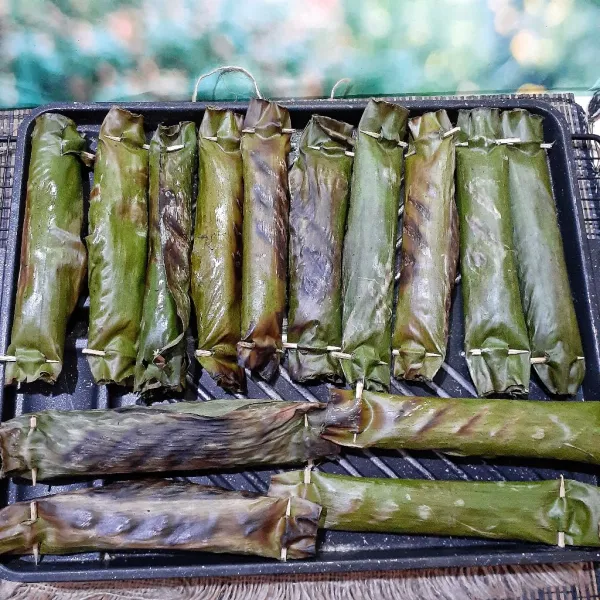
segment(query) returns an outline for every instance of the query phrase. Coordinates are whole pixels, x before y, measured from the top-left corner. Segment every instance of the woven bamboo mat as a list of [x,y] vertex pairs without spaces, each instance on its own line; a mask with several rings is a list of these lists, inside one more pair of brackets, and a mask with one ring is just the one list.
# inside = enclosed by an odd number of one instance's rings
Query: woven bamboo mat
[[549,566],[539,565],[535,566],[422,570],[326,575],[216,579],[177,579],[116,582],[45,584],[19,584],[11,582],[0,582],[0,598],[8,600],[240,600],[372,600],[561,600],[595,600],[599,598],[592,563],[581,563]]
[[[599,600],[595,571],[591,562],[577,564],[485,567],[360,573],[213,579],[178,579],[50,584],[24,584],[0,580],[0,600],[240,600],[244,599],[277,600],[308,600],[314,598],[326,600],[446,599],[501,600],[515,599],[532,600]],[[577,172],[588,236],[595,266],[600,269],[600,175],[598,171],[599,149],[590,142],[575,142],[575,153]],[[0,111],[0,257],[6,245],[10,211],[17,129],[29,110]],[[575,103],[572,94],[546,96],[563,115],[574,133],[585,133],[587,129],[584,111]],[[600,285],[600,272],[596,280]]]

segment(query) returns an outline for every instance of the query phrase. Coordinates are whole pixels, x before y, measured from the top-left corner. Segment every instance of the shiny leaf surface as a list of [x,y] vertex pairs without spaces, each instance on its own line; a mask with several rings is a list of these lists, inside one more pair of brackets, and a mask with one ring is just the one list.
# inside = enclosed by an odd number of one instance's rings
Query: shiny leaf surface
[[31,149],[21,247],[19,276],[10,345],[6,354],[16,358],[16,362],[8,362],[6,368],[6,383],[43,380],[54,384],[62,369],[67,322],[74,309],[82,287],[86,270],[86,252],[81,237],[84,210],[80,153],[84,150],[85,140],[78,132],[73,121],[59,114],[46,113],[37,117],[31,140]]
[[31,501],[16,503],[0,510],[0,553],[30,554],[35,544],[41,554],[59,554],[107,550],[141,549],[150,550],[178,550],[238,553],[280,558],[284,548],[288,558],[302,558],[314,554],[320,507],[303,499],[280,499],[196,484],[170,481],[143,481],[121,482],[48,496],[36,500],[33,519]]
[[313,116],[304,131],[300,142],[299,155],[289,174],[290,198],[290,227],[288,341],[298,345],[298,349],[290,349],[288,353],[288,369],[293,380],[301,382],[317,379],[340,380],[342,375],[339,360],[332,357],[326,350],[327,346],[342,347],[342,300],[341,285],[342,253],[353,160],[352,156],[353,130],[352,125],[321,116]]
[[88,361],[96,383],[129,383],[134,373],[144,296],[147,250],[148,214],[147,200],[148,178],[148,150],[143,147],[146,141],[143,126],[143,117],[114,106],[106,116],[100,131],[94,171],[94,185],[91,193],[89,213],[89,234],[86,240],[89,256],[89,286],[90,296],[88,348],[105,353],[104,356],[88,355]]

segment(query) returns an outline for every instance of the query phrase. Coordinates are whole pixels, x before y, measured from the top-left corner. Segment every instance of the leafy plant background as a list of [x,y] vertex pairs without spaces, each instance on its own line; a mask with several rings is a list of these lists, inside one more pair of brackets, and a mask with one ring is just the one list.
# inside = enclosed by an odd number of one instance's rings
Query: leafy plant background
[[[241,65],[253,72],[264,95],[272,97],[328,95],[334,82],[346,76],[353,80],[350,95],[456,93],[527,90],[585,90],[600,85],[600,0],[103,0],[0,0],[0,106],[29,106],[53,101],[189,99],[197,76],[225,63]],[[202,81],[198,97],[209,99],[248,97],[253,87],[240,75],[228,75]]]

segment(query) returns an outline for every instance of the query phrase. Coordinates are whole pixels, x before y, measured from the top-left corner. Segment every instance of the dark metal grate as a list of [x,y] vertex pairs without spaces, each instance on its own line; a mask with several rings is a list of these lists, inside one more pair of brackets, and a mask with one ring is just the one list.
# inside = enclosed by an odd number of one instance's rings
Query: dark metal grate
[[[574,152],[578,179],[586,228],[588,239],[600,239],[600,143],[593,141],[584,141],[574,140]],[[560,104],[558,107],[566,118],[573,133],[589,133],[588,123],[583,109],[572,101],[568,104]]]
[[30,111],[26,109],[22,110],[8,111],[0,111],[0,248],[4,248],[7,242],[11,205],[11,200],[13,180],[13,173],[15,161],[17,129],[22,121]]

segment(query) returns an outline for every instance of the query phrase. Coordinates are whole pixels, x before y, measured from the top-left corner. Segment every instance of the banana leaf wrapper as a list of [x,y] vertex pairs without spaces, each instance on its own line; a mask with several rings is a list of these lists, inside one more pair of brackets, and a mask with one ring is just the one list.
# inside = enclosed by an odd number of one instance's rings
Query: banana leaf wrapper
[[344,410],[348,411],[347,419],[358,420],[355,435],[333,425],[322,435],[338,444],[350,447],[419,450],[437,450],[451,455],[493,457],[503,456],[574,461],[600,465],[600,450],[597,443],[600,418],[600,402],[570,402],[558,401],[540,402],[524,400],[492,400],[425,397],[406,397],[370,392],[364,392],[361,400],[356,401],[351,391],[335,389],[330,393],[339,413],[339,422],[344,423]]
[[237,345],[241,337],[241,286],[243,174],[240,144],[243,117],[233,112],[208,108],[205,112],[199,132],[199,181],[192,261],[192,298],[195,306],[198,334],[197,359],[202,366],[220,386],[233,393],[246,391],[245,370],[237,364]]
[[289,213],[287,158],[290,148],[290,135],[291,123],[289,113],[286,109],[274,103],[259,99],[252,99],[245,118],[241,144],[244,183],[243,226],[242,292],[241,325],[242,338],[238,346],[238,357],[240,365],[258,372],[265,380],[270,380],[278,370],[282,348],[282,327],[286,304],[288,219]]
[[515,395],[528,393],[530,374],[530,348],[520,294],[514,245],[509,193],[507,147],[495,142],[502,137],[500,115],[498,109],[477,109],[459,112],[458,124],[461,128],[460,138],[467,146],[457,146],[457,177],[456,184],[460,237],[460,263],[465,325],[465,348],[467,364],[473,381],[480,397],[494,393]]
[[384,391],[389,388],[390,376],[393,291],[395,247],[403,160],[403,148],[408,112],[404,107],[382,101],[370,100],[360,120],[355,152],[347,226],[344,244],[342,274],[343,287],[342,352],[353,356],[340,362],[346,379],[351,385],[363,380],[365,389]]
[[305,471],[293,471],[273,476],[269,492],[270,496],[306,499],[322,506],[320,526],[328,529],[352,531],[447,536],[464,536],[508,540],[512,539],[563,546],[599,546],[600,491],[597,487],[571,480],[523,482],[486,482],[440,481],[361,478],[310,472],[310,483],[304,484]]
[[[529,336],[535,371],[551,393],[564,395],[577,393],[585,374],[585,360],[566,267],[562,239],[558,224],[546,152],[540,145],[543,141],[543,118],[523,110],[505,111],[502,116],[502,137],[507,138],[519,138],[522,142],[507,147],[510,187],[510,203],[521,295]],[[545,358],[546,362],[535,361]]]
[[288,351],[288,370],[293,380],[301,382],[317,379],[340,381],[342,377],[340,362],[329,354],[327,347],[342,347],[342,298],[341,285],[342,254],[353,160],[352,156],[353,126],[327,117],[313,116],[304,131],[300,142],[299,155],[289,174],[290,200],[289,301],[287,341],[298,345]]
[[189,324],[191,306],[189,297],[191,237],[191,209],[197,149],[195,124],[191,122],[183,122],[173,126],[159,125],[150,144],[149,157],[149,244],[144,299],[138,352],[135,370],[135,391],[146,392],[160,388],[171,390],[181,390],[185,385],[187,358],[184,336]]
[[143,126],[143,117],[114,106],[107,115],[100,129],[89,211],[89,234],[86,240],[89,257],[89,276],[88,280],[90,296],[88,348],[105,354],[87,356],[94,380],[98,383],[129,384],[133,378],[137,354],[144,297],[147,250],[148,216],[147,197],[149,166]]
[[125,473],[180,471],[239,468],[258,465],[303,464],[308,460],[338,454],[339,446],[320,437],[322,432],[329,426],[355,428],[357,413],[351,410],[339,411],[334,402],[324,405],[319,403],[226,399],[203,402],[185,402],[147,407],[135,406],[109,410],[71,411],[46,411],[22,415],[0,425],[0,453],[3,476],[22,475],[29,478],[33,469],[38,480],[67,476],[86,476]]
[[453,128],[445,110],[441,110],[410,119],[411,145],[405,159],[405,196],[403,226],[401,267],[392,346],[394,355],[394,377],[412,380],[431,380],[440,368],[446,356],[451,298],[456,274],[459,248],[458,219],[454,196],[455,144],[452,135],[443,136]]
[[81,238],[84,208],[80,156],[84,149],[85,140],[77,131],[75,123],[62,115],[48,113],[37,117],[31,140],[31,149],[17,291],[10,345],[6,354],[15,357],[15,362],[7,363],[5,382],[30,382],[40,379],[54,384],[62,369],[67,322],[75,307],[84,281],[86,269],[86,250]]
[[303,558],[314,554],[320,507],[306,500],[275,498],[184,482],[142,481],[113,483],[102,487],[85,489],[48,496],[29,502],[15,503],[0,510],[0,553],[29,554],[34,547],[40,554],[65,554],[94,551],[123,550],[186,550],[248,554],[276,558]]

